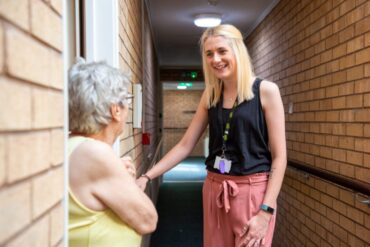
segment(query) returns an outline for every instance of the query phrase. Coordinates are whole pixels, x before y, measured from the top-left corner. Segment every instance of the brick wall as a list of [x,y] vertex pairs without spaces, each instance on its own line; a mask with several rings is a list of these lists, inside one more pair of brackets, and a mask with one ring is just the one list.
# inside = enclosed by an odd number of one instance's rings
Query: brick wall
[[[163,90],[163,116],[164,138],[164,153],[166,153],[175,145],[180,141],[191,121],[194,115],[197,108],[203,91],[201,90],[188,90],[184,91],[180,90]],[[203,156],[204,153],[203,142],[206,132],[200,139],[190,156]]]
[[[153,45],[150,27],[146,11],[143,13],[142,9],[146,10],[145,6],[142,8],[142,2],[134,0],[120,0],[120,30],[119,34],[120,42],[120,67],[124,70],[130,72],[132,84],[141,83],[143,91],[143,129],[133,129],[133,124],[132,119],[133,113],[133,109],[131,109],[128,117],[126,129],[121,138],[121,155],[130,155],[135,161],[137,167],[140,171],[145,169],[142,165],[147,166],[153,157],[158,139],[158,113],[159,109],[158,105],[160,101],[156,86],[157,76],[157,59]],[[143,131],[151,133],[151,145],[143,147],[141,143]],[[144,23],[142,23],[142,16],[144,16]]]
[[142,82],[143,90],[143,127],[142,131],[150,134],[150,145],[143,146],[143,158],[145,161],[142,165],[148,166],[152,160],[161,137],[160,129],[162,125],[159,116],[162,109],[162,93],[161,88],[158,84],[158,60],[154,45],[149,19],[149,15],[145,6],[143,15],[144,17],[143,42],[143,78]]
[[[131,83],[134,84],[142,81],[142,35],[141,31],[142,26],[141,19],[141,1],[129,0],[122,0],[118,2],[120,7],[119,19],[120,17],[119,30],[120,68],[127,72],[129,72],[131,76]],[[131,108],[129,113],[125,130],[121,138],[121,155],[129,155],[135,160],[137,167],[141,162],[142,147],[140,144],[141,130],[133,129],[133,124],[132,120],[133,112]]]
[[[286,111],[286,122],[288,158],[295,160],[357,180],[369,183],[370,179],[370,26],[370,1],[362,0],[303,0],[297,1],[281,0],[275,8],[246,40],[255,68],[257,75],[275,82],[279,85]],[[367,246],[370,242],[370,208],[359,202],[354,193],[323,180],[313,177],[306,178],[300,173],[292,169],[288,169],[279,201],[279,211],[277,229],[275,236],[274,246]],[[289,104],[293,104],[293,114],[287,114]]]
[[0,1],[0,151],[0,246],[30,246],[62,246],[63,224],[63,209],[62,205],[63,189],[63,68],[62,45],[62,0],[49,1],[35,0],[13,0],[11,1]]
[[[141,83],[143,92],[142,97],[142,129],[133,129],[133,109],[130,110],[125,131],[121,137],[121,155],[129,155],[134,159],[137,169],[138,176],[147,170],[154,158],[155,151],[160,137],[159,129],[161,124],[159,121],[160,101],[161,96],[158,85],[156,86],[158,79],[158,62],[151,33],[151,29],[148,18],[148,14],[146,10],[145,1],[129,0],[119,2],[120,8],[120,29],[119,33],[120,43],[120,68],[131,73],[131,84]],[[154,201],[156,201],[159,184],[159,180],[154,180],[147,188],[148,196]],[[151,141],[150,145],[142,146],[142,132],[150,133]],[[141,246],[149,246],[150,236],[144,236]]]

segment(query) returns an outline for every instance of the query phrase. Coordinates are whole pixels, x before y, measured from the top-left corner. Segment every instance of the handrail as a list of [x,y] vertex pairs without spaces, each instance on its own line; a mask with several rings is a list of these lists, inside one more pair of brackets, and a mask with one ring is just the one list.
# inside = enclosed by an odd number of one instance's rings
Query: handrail
[[303,171],[309,173],[318,177],[334,183],[355,191],[359,192],[370,197],[370,185],[363,182],[358,181],[330,172],[326,170],[311,166],[302,163],[298,161],[288,160],[287,165]]
[[154,154],[153,158],[149,166],[149,169],[153,167],[156,161],[156,159],[159,153],[160,148],[163,142],[163,136],[161,136],[161,139],[160,139],[156,148],[156,150]]

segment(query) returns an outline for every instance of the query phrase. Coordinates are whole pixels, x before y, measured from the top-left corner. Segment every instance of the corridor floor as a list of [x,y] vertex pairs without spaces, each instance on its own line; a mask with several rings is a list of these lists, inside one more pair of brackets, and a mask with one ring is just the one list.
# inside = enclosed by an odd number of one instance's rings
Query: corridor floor
[[204,158],[188,158],[164,175],[162,184],[160,187],[156,208],[157,207],[159,218],[157,229],[152,236],[150,247],[200,247],[203,245],[202,228],[203,221],[202,208],[202,187],[206,172],[204,162]]

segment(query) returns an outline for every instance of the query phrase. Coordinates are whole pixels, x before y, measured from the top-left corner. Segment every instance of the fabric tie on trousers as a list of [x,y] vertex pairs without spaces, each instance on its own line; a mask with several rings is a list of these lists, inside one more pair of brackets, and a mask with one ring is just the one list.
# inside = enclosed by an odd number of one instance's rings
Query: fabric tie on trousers
[[230,205],[229,196],[234,197],[239,193],[239,189],[237,185],[234,181],[228,180],[224,180],[220,186],[220,189],[217,196],[216,200],[216,204],[218,208],[220,208],[224,207],[226,214],[230,209]]

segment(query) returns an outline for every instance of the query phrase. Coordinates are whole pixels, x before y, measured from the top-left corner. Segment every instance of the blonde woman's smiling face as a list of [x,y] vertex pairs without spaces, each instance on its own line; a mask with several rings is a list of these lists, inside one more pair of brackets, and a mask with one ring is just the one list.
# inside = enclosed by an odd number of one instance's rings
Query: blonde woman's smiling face
[[204,46],[204,55],[206,59],[206,62],[213,72],[217,78],[222,80],[225,82],[236,79],[236,75],[237,67],[236,61],[234,53],[232,49],[225,38],[221,36],[211,36],[205,41]]

